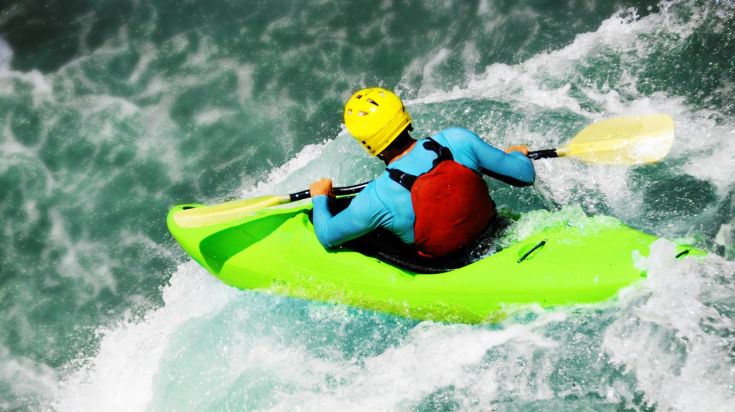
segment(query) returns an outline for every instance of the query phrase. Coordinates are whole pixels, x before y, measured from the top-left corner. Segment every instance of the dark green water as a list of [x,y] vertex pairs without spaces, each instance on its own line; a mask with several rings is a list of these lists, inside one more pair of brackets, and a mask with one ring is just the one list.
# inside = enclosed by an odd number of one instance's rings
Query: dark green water
[[[735,410],[735,286],[735,241],[735,4],[731,1],[402,1],[356,2],[328,1],[10,1],[0,2],[0,354],[0,409],[63,410],[257,410],[475,410]],[[592,121],[611,116],[663,112],[676,118],[677,140],[669,158],[656,165],[630,168],[591,166],[563,159],[537,162],[537,186],[520,190],[491,184],[498,205],[520,211],[562,208],[573,220],[604,213],[664,238],[688,240],[714,253],[704,262],[670,262],[665,241],[658,243],[646,265],[651,275],[644,285],[606,307],[529,312],[498,326],[439,325],[233,290],[212,279],[185,256],[165,230],[164,216],[171,205],[195,200],[213,202],[247,195],[300,190],[317,177],[330,176],[343,185],[371,179],[381,167],[340,131],[342,103],[358,87],[377,84],[397,90],[406,100],[420,135],[452,125],[469,127],[497,146],[524,142],[535,148],[554,147]]]

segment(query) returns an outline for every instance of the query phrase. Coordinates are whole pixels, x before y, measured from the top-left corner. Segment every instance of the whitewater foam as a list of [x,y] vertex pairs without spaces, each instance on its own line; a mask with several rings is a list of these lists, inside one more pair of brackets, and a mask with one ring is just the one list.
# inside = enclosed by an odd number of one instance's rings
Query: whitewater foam
[[735,345],[735,339],[727,332],[735,328],[732,316],[734,309],[731,297],[735,293],[731,281],[735,271],[735,265],[716,256],[686,258],[682,261],[675,259],[675,245],[665,240],[659,240],[652,245],[650,257],[642,260],[640,265],[648,271],[645,294],[625,295],[621,302],[621,314],[604,333],[603,346],[611,361],[636,377],[636,384],[649,402],[664,410],[691,410],[728,411],[735,409],[735,386],[732,382],[735,375],[735,367],[728,354]]
[[55,405],[59,410],[91,410],[98,409],[127,411],[134,410],[144,410],[153,396],[153,382],[161,361],[168,349],[168,342],[172,335],[189,321],[206,315],[221,308],[236,295],[235,291],[222,285],[192,261],[181,266],[172,277],[169,286],[163,289],[164,306],[148,313],[141,319],[123,319],[119,325],[103,328],[98,331],[100,338],[99,350],[84,366],[63,378]]

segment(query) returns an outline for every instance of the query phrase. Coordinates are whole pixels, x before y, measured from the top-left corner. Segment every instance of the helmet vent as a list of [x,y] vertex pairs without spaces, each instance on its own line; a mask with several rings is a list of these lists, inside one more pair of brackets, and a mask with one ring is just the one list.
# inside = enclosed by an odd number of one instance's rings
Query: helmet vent
[[376,106],[379,106],[379,104],[372,99],[371,98],[367,98],[367,102],[372,104]]
[[370,113],[361,110],[361,111],[358,112],[358,116],[364,116],[369,114]]

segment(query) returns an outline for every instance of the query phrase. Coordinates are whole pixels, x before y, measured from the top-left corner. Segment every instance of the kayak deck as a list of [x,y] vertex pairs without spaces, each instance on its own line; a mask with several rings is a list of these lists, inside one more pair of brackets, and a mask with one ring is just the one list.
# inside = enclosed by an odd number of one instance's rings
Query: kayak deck
[[621,223],[579,227],[570,226],[558,227],[536,233],[470,265],[441,274],[421,274],[402,269],[350,250],[327,250],[318,242],[307,214],[311,205],[265,210],[243,218],[204,227],[185,228],[177,226],[173,217],[176,212],[198,205],[183,205],[172,208],[168,217],[169,230],[187,253],[226,284],[242,289],[263,290],[299,298],[345,304],[420,319],[473,323],[502,319],[509,307],[536,303],[544,307],[605,301],[616,295],[621,288],[631,285],[645,277],[645,272],[635,267],[636,255],[646,255],[656,237],[625,226]]

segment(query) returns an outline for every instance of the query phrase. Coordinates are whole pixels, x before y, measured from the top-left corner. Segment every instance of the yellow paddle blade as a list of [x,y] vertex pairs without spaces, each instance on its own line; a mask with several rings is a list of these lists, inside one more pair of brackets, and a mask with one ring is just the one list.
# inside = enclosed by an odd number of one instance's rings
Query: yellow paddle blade
[[573,156],[589,162],[604,164],[629,165],[650,163],[658,161],[665,157],[672,147],[674,138],[674,123],[671,116],[663,114],[641,115],[607,119],[591,124],[578,133],[569,143],[557,149],[558,156]]
[[174,214],[173,219],[174,223],[180,227],[186,228],[201,227],[225,222],[250,215],[258,211],[272,206],[289,203],[291,198],[287,195],[270,195],[247,199],[236,200],[214,205],[193,208],[179,211]]

